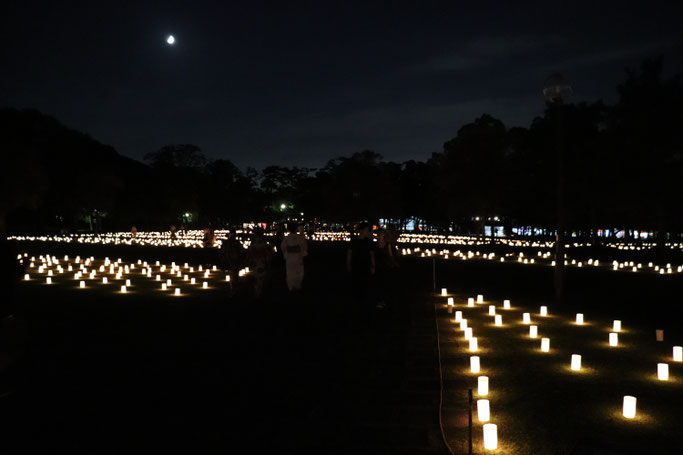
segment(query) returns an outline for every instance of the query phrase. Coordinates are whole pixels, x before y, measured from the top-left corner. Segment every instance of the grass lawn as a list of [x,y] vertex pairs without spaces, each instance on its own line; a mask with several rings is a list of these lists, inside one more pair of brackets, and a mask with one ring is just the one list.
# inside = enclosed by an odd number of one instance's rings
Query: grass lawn
[[[491,422],[498,425],[498,448],[495,453],[518,454],[568,454],[582,447],[612,448],[621,453],[683,453],[683,437],[680,432],[683,418],[683,364],[673,361],[672,346],[682,344],[681,333],[665,332],[664,342],[656,342],[655,331],[641,326],[638,320],[623,320],[618,347],[612,347],[607,343],[613,320],[584,310],[585,324],[575,324],[575,313],[553,311],[550,305],[548,317],[539,316],[539,306],[530,301],[512,301],[511,310],[503,310],[503,301],[487,301],[467,307],[467,295],[455,295],[455,307],[449,313],[445,297],[436,297],[440,335],[444,392],[443,420],[448,440],[457,453],[466,453],[467,421],[463,416],[468,407],[467,390],[472,388],[475,402],[473,412],[475,453],[484,453],[482,423],[478,422],[476,406],[478,375],[488,375]],[[469,352],[469,345],[454,318],[455,311],[461,311],[478,342],[478,353]],[[622,417],[622,401],[624,394],[637,397],[637,415],[633,420]],[[657,379],[657,362],[669,363],[670,375],[668,382]],[[522,323],[524,311],[531,313],[531,323],[538,326],[538,338],[529,337],[529,324]],[[469,359],[471,355],[480,356],[481,373],[470,373]],[[494,317],[488,314],[489,305],[496,305],[496,313],[502,314],[503,326],[494,326]],[[570,370],[571,354],[582,355],[581,371]],[[541,337],[550,337],[550,352],[541,352]],[[643,303],[642,312],[650,311],[647,304]]]

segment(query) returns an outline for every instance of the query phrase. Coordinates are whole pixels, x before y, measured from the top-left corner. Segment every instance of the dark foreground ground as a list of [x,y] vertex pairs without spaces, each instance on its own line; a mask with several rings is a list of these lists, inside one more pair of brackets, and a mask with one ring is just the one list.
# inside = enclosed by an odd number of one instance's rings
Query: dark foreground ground
[[[438,426],[439,380],[432,288],[432,262],[428,259],[406,259],[395,280],[395,303],[387,310],[367,312],[353,305],[344,266],[344,246],[318,243],[312,247],[305,293],[292,296],[286,292],[281,268],[276,268],[265,301],[255,303],[242,296],[232,301],[220,293],[174,300],[157,295],[117,295],[22,284],[19,293],[25,309],[27,340],[25,357],[9,379],[16,392],[0,400],[4,453],[64,452],[77,453],[187,452],[376,453],[446,453]],[[646,327],[667,329],[667,340],[681,335],[681,320],[676,318],[682,279],[676,276],[635,275],[577,269],[569,272],[570,302],[565,312],[579,311],[635,321]],[[547,302],[552,294],[551,268],[454,260],[436,262],[436,284],[466,295],[485,294],[487,298]],[[32,253],[76,254],[115,258],[200,262],[202,250],[27,244],[19,246]]]

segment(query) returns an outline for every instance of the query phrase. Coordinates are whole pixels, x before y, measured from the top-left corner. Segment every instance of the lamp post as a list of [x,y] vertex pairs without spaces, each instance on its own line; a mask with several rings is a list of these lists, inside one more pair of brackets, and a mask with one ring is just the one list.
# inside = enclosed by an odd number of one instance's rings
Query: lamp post
[[558,73],[554,73],[547,78],[544,84],[543,93],[549,112],[555,121],[557,180],[557,227],[555,243],[555,261],[554,278],[556,302],[561,305],[564,301],[565,270],[564,263],[564,238],[565,234],[564,209],[564,176],[562,130],[561,116],[563,103],[567,100],[572,93],[572,87],[568,80],[562,75]]

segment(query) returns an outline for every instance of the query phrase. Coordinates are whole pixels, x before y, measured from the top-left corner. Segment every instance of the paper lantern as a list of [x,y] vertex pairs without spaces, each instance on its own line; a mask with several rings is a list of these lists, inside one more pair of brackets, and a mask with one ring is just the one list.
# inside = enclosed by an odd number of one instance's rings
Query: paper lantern
[[477,295],[477,301],[475,301],[479,304],[483,303],[483,295]]
[[46,284],[52,284],[52,280],[51,277],[47,277],[46,280]]
[[620,332],[621,330],[621,321],[619,320],[614,320],[613,323],[613,331],[616,332]]
[[472,338],[473,332],[471,327],[467,327],[464,331],[464,335],[466,340],[470,340]]
[[490,405],[488,399],[478,399],[477,402],[477,410],[478,418],[480,422],[488,422],[490,419]]
[[489,305],[489,315],[494,316],[495,316],[496,312],[496,309],[494,305]]
[[545,317],[546,317],[548,313],[547,312],[547,306],[541,306],[540,309],[540,316]]
[[225,280],[227,282],[231,281],[230,280],[230,276],[228,275],[226,275]]
[[496,315],[495,316],[495,325],[498,326],[502,326],[502,315],[498,314]]
[[481,396],[486,396],[488,395],[489,383],[489,378],[486,376],[479,376],[478,379],[478,394]]
[[572,354],[571,361],[571,369],[577,371],[581,370],[581,355],[576,354]]
[[470,297],[469,299],[468,297],[468,307],[473,307],[474,305],[474,298]]
[[122,285],[120,291],[121,289],[121,293],[126,293],[126,286],[124,285]]
[[523,323],[526,324],[530,324],[531,322],[530,317],[530,313],[523,313]]
[[479,373],[480,371],[480,358],[477,356],[471,356],[470,359],[470,368],[472,373]]
[[460,330],[464,330],[463,331],[467,328],[467,319],[464,319],[464,318],[460,320]]
[[529,337],[532,338],[537,338],[538,334],[538,329],[536,325],[531,325],[529,328]]
[[442,288],[441,290],[441,294],[442,296],[446,296],[447,294],[447,288]]
[[162,283],[161,288],[162,291],[166,291],[167,289],[167,285],[166,283]]
[[624,417],[629,418],[634,418],[636,414],[636,405],[637,401],[636,397],[630,396],[624,396],[623,401],[623,413]]
[[584,315],[581,313],[577,313],[576,316],[576,324],[578,325],[582,325],[584,322]]
[[126,282],[126,286],[131,286],[131,282],[130,279],[127,279]]
[[196,285],[196,281],[195,278],[191,278],[190,284],[194,285],[195,283]]
[[24,280],[30,280],[30,276],[29,274],[25,274],[24,276]]
[[81,280],[79,284],[80,288],[85,288],[85,281],[83,281]]
[[682,362],[683,360],[683,347],[681,346],[674,346],[673,349],[673,360],[677,362]]
[[171,279],[167,279],[166,284],[167,286],[171,286],[172,285],[172,281]]
[[105,284],[109,283],[108,282],[108,281],[107,277],[103,277],[102,283]]
[[160,281],[161,280],[161,276],[157,274],[156,277],[156,281]]
[[462,319],[462,311],[456,311],[455,313],[455,317],[454,321],[458,323],[460,323]]
[[549,338],[542,338],[541,344],[541,348],[542,352],[549,352],[550,340]]
[[510,304],[510,300],[504,300],[504,308],[505,310],[509,310],[511,308]]
[[496,424],[488,423],[483,425],[484,443],[484,448],[487,450],[493,450],[497,449],[497,428]]
[[667,381],[669,378],[669,367],[667,363],[658,363],[657,366],[658,379],[663,381]]
[[618,344],[618,334],[614,332],[610,332],[609,335],[609,345],[612,346],[617,346]]
[[204,288],[202,289],[206,289],[208,288],[208,284],[207,282],[203,282],[202,287]]
[[180,288],[175,288],[175,296],[179,296],[180,294]]
[[472,352],[476,352],[478,349],[478,344],[477,337],[471,337],[469,340],[469,351]]
[[447,302],[448,306],[454,306],[454,299],[453,297],[449,297]]

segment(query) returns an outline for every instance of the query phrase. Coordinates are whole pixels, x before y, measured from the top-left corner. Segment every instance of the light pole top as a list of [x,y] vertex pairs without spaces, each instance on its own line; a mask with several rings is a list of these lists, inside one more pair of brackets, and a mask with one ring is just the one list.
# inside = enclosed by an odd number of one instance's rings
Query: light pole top
[[548,104],[558,103],[562,103],[570,97],[572,93],[572,88],[571,84],[566,77],[559,73],[552,73],[546,80],[544,84],[543,93],[545,99]]

